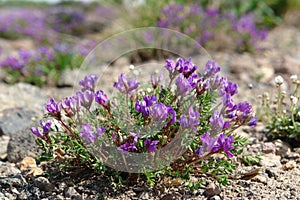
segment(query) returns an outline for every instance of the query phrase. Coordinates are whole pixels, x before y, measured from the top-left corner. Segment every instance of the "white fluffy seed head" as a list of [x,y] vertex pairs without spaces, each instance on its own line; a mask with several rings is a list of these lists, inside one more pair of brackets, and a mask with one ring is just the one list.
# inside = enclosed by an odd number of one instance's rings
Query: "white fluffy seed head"
[[294,83],[296,83],[298,79],[297,75],[293,74],[295,75],[291,75],[290,78],[290,80]]
[[296,105],[298,102],[298,98],[294,96],[291,96],[290,99],[293,105]]
[[280,76],[276,76],[275,79],[276,86],[277,85],[281,85],[283,82],[284,81],[282,76],[278,75]]

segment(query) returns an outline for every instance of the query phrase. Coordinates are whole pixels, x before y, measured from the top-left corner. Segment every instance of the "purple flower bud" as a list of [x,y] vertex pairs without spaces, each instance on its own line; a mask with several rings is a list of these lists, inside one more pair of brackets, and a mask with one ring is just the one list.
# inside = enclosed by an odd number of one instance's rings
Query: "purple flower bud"
[[210,121],[210,125],[212,130],[210,131],[213,132],[215,134],[222,130],[223,130],[225,124],[223,116],[218,110],[215,110],[213,114],[210,118],[209,121]]
[[174,60],[167,59],[166,62],[165,68],[170,71],[171,71],[175,70],[176,66],[176,62],[175,64]]
[[107,106],[108,103],[107,96],[102,90],[100,90],[96,92],[95,95],[95,101],[101,105],[106,106]]
[[155,151],[156,150],[156,146],[159,142],[159,140],[154,140],[148,139],[144,141],[144,145],[146,146],[148,153],[151,153]]
[[97,136],[93,131],[92,125],[91,127],[89,124],[83,124],[81,128],[82,128],[81,133],[80,131],[80,136],[84,138],[88,143],[93,143],[95,140]]
[[200,124],[200,120],[199,119],[200,115],[198,111],[194,111],[193,107],[191,106],[190,105],[189,112],[189,117],[188,117],[185,115],[181,115],[180,120],[179,118],[179,123],[182,127],[186,128],[188,127],[192,128],[195,133],[197,130],[196,126]]
[[41,125],[43,131],[41,132],[40,128],[38,127],[33,127],[31,128],[31,132],[38,137],[42,137],[49,133],[50,129],[52,123],[51,122],[47,122],[45,123],[42,121],[40,121],[40,125]]
[[138,82],[137,82],[136,78],[130,79],[132,80],[127,80],[127,79],[124,73],[122,73],[118,78],[118,82],[115,82],[113,86],[118,89],[121,93],[130,95],[135,92],[135,89],[139,87],[140,83]]
[[216,73],[220,72],[220,68],[221,70],[220,66],[217,65],[215,61],[209,61],[206,63],[204,76],[207,77],[213,77]]
[[257,121],[258,119],[259,118],[255,117],[253,118],[248,122],[248,126],[256,126],[257,125]]
[[225,87],[225,91],[231,95],[232,97],[233,95],[238,93],[238,85],[236,83],[228,82],[227,83]]
[[167,119],[169,116],[169,109],[164,103],[159,102],[155,103],[152,107],[151,112],[150,114],[156,118],[159,119]]
[[226,134],[222,133],[223,134],[220,134],[217,140],[217,143],[212,150],[214,152],[218,152],[216,151],[223,150],[225,154],[226,153],[229,158],[232,158],[233,156],[233,154],[229,151],[234,149],[234,146],[232,145],[234,141],[234,140],[232,136],[230,136],[226,138],[225,139]]
[[226,93],[222,98],[222,102],[224,107],[230,109],[228,110],[232,110],[234,108],[234,104],[235,105],[233,100],[230,94]]
[[31,127],[31,132],[38,137],[43,137],[44,135],[43,134],[38,127]]
[[98,125],[96,129],[97,135],[98,136],[100,136],[101,137],[106,130],[104,126],[99,127]]
[[95,85],[98,78],[96,75],[92,74],[89,75],[84,78],[84,79],[79,82],[79,86],[80,84],[83,88],[82,87],[82,92],[87,91],[85,90],[89,90],[93,92],[94,92],[95,88]]
[[49,113],[58,114],[60,113],[60,109],[58,105],[55,101],[54,98],[50,98],[45,106],[46,109]]
[[149,116],[150,112],[150,108],[156,100],[156,96],[154,94],[153,96],[149,97],[151,96],[145,96],[142,101],[137,101],[135,105],[135,109],[139,112],[141,112],[143,115],[143,117]]
[[201,138],[202,144],[199,148],[199,149],[196,150],[196,155],[197,153],[200,158],[205,152],[210,152],[212,151],[217,140],[217,138],[210,137],[210,136],[209,132],[205,132],[200,138]]
[[160,75],[156,77],[152,74],[151,75],[151,82],[153,89],[156,89],[158,85],[163,79],[163,74],[161,73]]
[[89,109],[94,99],[95,94],[91,91],[89,90],[84,91],[86,92],[77,92],[76,95],[79,101],[81,106],[86,107],[84,108]]
[[176,91],[179,96],[181,95],[183,96],[187,95],[189,91],[190,91],[194,88],[191,82],[191,81],[186,78],[185,78],[183,74],[179,74],[179,75],[176,80],[177,91]]
[[126,142],[120,146],[119,145],[118,150],[123,151],[124,154],[128,154],[130,150],[131,151],[135,151],[138,150],[136,146],[135,146],[139,137],[140,137],[140,134],[136,133],[130,133],[130,136],[128,137]]

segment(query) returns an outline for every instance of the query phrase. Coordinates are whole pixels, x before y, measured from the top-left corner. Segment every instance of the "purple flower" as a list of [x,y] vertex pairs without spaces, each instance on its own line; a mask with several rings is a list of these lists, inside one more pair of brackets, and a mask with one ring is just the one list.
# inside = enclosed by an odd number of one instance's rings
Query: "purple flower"
[[22,60],[23,62],[27,63],[30,59],[32,55],[32,53],[30,51],[26,50],[20,50],[19,52],[19,56]]
[[169,109],[164,103],[158,102],[156,103],[152,106],[152,108],[150,114],[156,118],[159,119],[167,119],[169,116]]
[[257,121],[258,119],[259,118],[255,117],[253,118],[248,122],[248,126],[256,126],[257,125]]
[[64,109],[68,108],[65,106],[67,106],[71,109],[73,113],[79,112],[80,108],[80,101],[78,97],[79,96],[75,96],[71,97],[66,97],[65,101],[61,104]]
[[181,115],[180,120],[179,118],[179,123],[182,127],[186,128],[188,127],[192,128],[195,133],[197,130],[198,129],[194,126],[196,126],[200,124],[200,120],[199,119],[200,115],[198,111],[194,111],[193,107],[191,106],[190,105],[189,112],[189,117],[188,117],[185,115]]
[[84,79],[79,82],[79,86],[80,84],[83,88],[82,87],[82,92],[87,91],[85,90],[89,90],[93,92],[94,92],[95,88],[95,85],[98,78],[96,75],[92,74],[91,74],[87,76],[86,75]]
[[84,91],[86,92],[77,92],[76,94],[77,98],[80,103],[80,105],[86,108],[87,109],[89,109],[94,99],[95,94],[92,91],[88,90]]
[[141,112],[143,115],[143,117],[149,116],[150,112],[150,108],[154,103],[156,101],[156,97],[154,94],[153,96],[149,97],[151,96],[145,96],[142,101],[140,101],[138,100],[135,105],[135,109],[139,112]]
[[214,76],[210,81],[210,88],[213,90],[215,90],[219,88],[219,94],[221,95],[225,93],[224,85],[226,85],[227,79],[227,78],[220,76],[216,75],[218,76]]
[[0,63],[0,66],[3,67],[11,68],[15,70],[21,70],[25,67],[24,63],[14,57],[10,56],[8,56],[5,60]]
[[155,77],[152,73],[151,76],[151,82],[153,89],[156,89],[158,85],[163,79],[163,74],[161,73],[160,75]]
[[230,82],[228,81],[226,85],[225,84],[225,88],[224,88],[226,93],[230,94],[232,97],[233,95],[238,93],[238,85],[236,83]]
[[100,90],[96,92],[95,95],[95,101],[101,105],[106,106],[107,106],[108,103],[107,96],[102,90]]
[[223,150],[224,152],[225,153],[226,153],[229,158],[232,158],[233,156],[233,154],[229,151],[234,149],[234,146],[232,145],[234,141],[233,137],[231,136],[230,136],[226,138],[225,139],[226,134],[222,133],[223,134],[220,134],[217,140],[217,144],[213,147],[212,151],[215,152],[220,151],[218,150]]
[[97,136],[93,131],[92,125],[91,127],[89,124],[83,124],[81,128],[82,128],[81,133],[80,131],[80,136],[84,138],[88,143],[93,143],[95,140]]
[[104,126],[99,127],[98,125],[96,128],[97,137],[98,136],[100,136],[101,137],[106,130]]
[[131,151],[135,151],[138,150],[136,146],[135,146],[139,137],[140,137],[140,134],[136,133],[130,133],[130,136],[129,136],[127,141],[125,143],[118,147],[118,150],[123,151],[124,154],[128,154],[130,150]]
[[146,146],[148,153],[151,153],[155,151],[156,150],[156,146],[159,142],[159,140],[154,140],[148,139],[144,141],[144,145]]
[[177,91],[176,91],[179,96],[181,95],[184,96],[188,94],[192,89],[196,87],[196,83],[193,82],[193,80],[188,80],[190,79],[185,78],[183,74],[179,74],[179,76],[177,78],[175,83],[177,87]]
[[38,137],[42,137],[49,133],[50,129],[52,123],[50,122],[46,122],[46,123],[41,120],[40,123],[41,126],[43,130],[41,133],[41,129],[40,131],[39,127],[33,127],[31,128],[31,132]]
[[200,138],[201,138],[202,144],[199,148],[199,149],[196,150],[196,152],[200,158],[205,152],[210,152],[212,151],[217,140],[217,138],[210,137],[210,136],[209,132],[205,132]]
[[251,112],[252,114],[252,108],[251,104],[250,104],[247,102],[241,102],[236,105],[236,110],[238,113],[239,114],[243,117],[241,118],[246,118],[248,117]]
[[189,58],[186,60],[183,58],[179,58],[176,64],[176,68],[178,72],[182,73],[184,76],[185,77],[187,78],[192,74],[199,68],[191,62],[191,58]]
[[55,98],[50,98],[45,106],[46,110],[50,113],[54,114],[58,114],[60,113],[60,109],[58,105],[54,99]]
[[232,110],[233,109],[235,104],[234,105],[234,100],[232,98],[230,94],[226,93],[226,94],[222,96],[222,102],[224,107],[230,109],[228,110]]
[[150,115],[151,115],[155,118],[159,120],[168,119],[171,114],[171,119],[169,123],[172,124],[174,124],[176,120],[176,113],[172,106],[166,106],[164,103],[158,102],[151,107]]
[[215,110],[213,114],[210,118],[210,125],[212,130],[210,131],[213,132],[215,134],[224,129],[229,127],[230,125],[230,123],[226,121],[227,122],[225,122],[222,114],[217,110]]
[[130,79],[132,80],[127,80],[125,75],[123,72],[118,78],[118,82],[116,82],[114,83],[114,87],[118,89],[121,93],[130,95],[135,92],[135,89],[139,87],[140,83],[138,82],[137,82],[136,78]]
[[204,75],[206,77],[213,77],[216,73],[220,72],[220,68],[221,70],[220,65],[219,67],[215,61],[209,61],[206,63]]
[[175,70],[176,66],[176,64],[174,60],[167,59],[166,62],[165,68],[170,71],[171,71]]

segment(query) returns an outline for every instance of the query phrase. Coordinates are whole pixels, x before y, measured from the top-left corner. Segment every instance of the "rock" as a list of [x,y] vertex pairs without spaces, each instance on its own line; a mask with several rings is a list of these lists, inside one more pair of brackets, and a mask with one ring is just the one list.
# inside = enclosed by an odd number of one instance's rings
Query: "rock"
[[261,82],[265,82],[271,80],[273,77],[275,72],[273,67],[268,65],[262,65],[264,66],[260,66],[256,71],[254,75],[255,76],[251,76],[254,78],[256,77],[260,77],[259,80]]
[[15,174],[17,175],[6,177],[1,178],[0,176],[0,184],[2,188],[11,188],[9,187],[23,188],[27,183],[23,176],[20,174]]
[[162,197],[161,200],[178,200],[182,199],[182,196],[181,195],[177,193],[172,193],[174,194],[167,194]]
[[32,120],[36,115],[36,112],[33,111],[28,109],[20,108],[10,108],[12,109],[7,109],[2,111],[0,114],[0,136],[3,135],[12,136],[18,132],[27,128],[28,128],[34,124]]
[[291,160],[289,161],[283,165],[283,169],[288,170],[290,170],[296,167],[296,162],[293,160]]
[[35,86],[29,84],[23,83],[17,83],[17,84],[10,86],[9,86],[5,84],[0,84],[0,112],[9,108],[21,108],[33,110],[36,114],[41,115],[44,113],[44,105],[47,101],[47,97],[43,94],[43,91],[39,88]]
[[71,87],[78,84],[79,81],[84,78],[83,74],[86,74],[80,71],[80,69],[75,69],[73,70],[69,69],[68,69],[63,71],[58,82],[58,86],[61,87]]
[[286,71],[285,72],[290,75],[293,74],[299,74],[300,63],[300,59],[295,56],[291,57],[293,56],[285,56],[285,58],[284,63],[282,67],[282,71]]
[[272,153],[275,154],[276,150],[275,144],[271,142],[266,142],[262,144],[262,152],[268,154],[268,153]]
[[278,155],[282,157],[284,157],[288,155],[289,153],[290,155],[291,149],[291,148],[289,144],[285,142],[284,142],[281,140],[278,139],[274,141],[274,142],[276,146],[276,155]]
[[257,68],[257,66],[256,62],[252,56],[248,53],[242,53],[244,54],[239,54],[235,56],[231,59],[231,63],[229,65],[229,71],[234,74],[240,74],[246,71],[251,71]]
[[270,153],[269,154],[265,154],[260,158],[262,158],[259,164],[262,166],[267,167],[279,167],[281,166],[281,162],[280,161],[281,157],[277,155]]
[[21,161],[20,166],[20,170],[24,170],[30,168],[35,168],[37,167],[35,159],[31,157],[26,157]]
[[254,181],[261,183],[262,183],[266,184],[268,179],[267,178],[267,177],[262,174],[263,175],[258,175],[252,178],[251,180]]
[[7,158],[9,162],[16,163],[20,161],[27,156],[29,156],[35,158],[39,150],[38,147],[35,142],[35,137],[31,132],[28,127],[28,129],[22,130],[12,136],[9,142],[7,149]]
[[0,136],[0,159],[3,159],[7,157],[7,148],[10,138],[11,137],[7,136],[3,135],[4,136]]
[[221,200],[221,197],[217,195],[213,196],[209,199],[212,200]]
[[78,193],[74,187],[69,187],[65,189],[64,193],[65,197],[68,197],[72,199],[81,199],[81,195]]
[[277,179],[278,177],[279,176],[277,171],[276,168],[266,168],[265,171],[265,173],[269,176],[267,177]]
[[16,166],[14,163],[2,162],[0,160],[0,177],[6,177],[14,175],[21,173],[21,172]]
[[300,158],[300,154],[295,152],[292,152],[288,154],[287,153],[286,158],[290,159],[294,159],[295,160],[299,158]]
[[51,184],[47,178],[43,177],[38,177],[34,179],[34,185],[40,189],[44,191],[50,192],[54,189],[54,185]]
[[210,197],[220,194],[221,192],[220,188],[213,183],[210,183],[206,188],[204,193],[206,197]]
[[20,49],[30,50],[34,49],[34,45],[33,40],[29,39],[25,38],[27,39],[20,39],[11,41],[11,43],[14,49],[15,49],[22,50]]

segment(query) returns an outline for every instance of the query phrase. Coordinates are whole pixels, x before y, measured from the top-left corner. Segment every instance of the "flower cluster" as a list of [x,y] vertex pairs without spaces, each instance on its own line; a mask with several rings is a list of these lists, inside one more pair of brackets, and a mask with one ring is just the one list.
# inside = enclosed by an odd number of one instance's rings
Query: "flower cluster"
[[[171,4],[164,7],[161,11],[159,16],[160,20],[157,22],[157,26],[165,28],[170,28],[184,33],[194,38],[198,42],[202,45],[209,46],[218,35],[220,31],[226,32],[230,32],[230,34],[236,42],[237,49],[242,50],[248,50],[252,47],[257,47],[258,43],[257,42],[266,38],[267,34],[267,30],[261,30],[257,27],[254,14],[250,13],[243,15],[239,18],[230,13],[224,14],[220,11],[216,9],[204,9],[198,5],[189,5],[183,6],[179,4]],[[200,29],[197,27],[201,27]]]
[[[203,75],[197,71],[198,67],[189,59],[180,58],[175,61],[167,58],[165,67],[168,71],[169,79],[164,81],[162,76],[156,80],[156,84],[152,84],[155,77],[151,75],[150,90],[144,90],[137,78],[129,78],[123,73],[119,76],[118,81],[114,83],[114,87],[119,91],[116,97],[108,98],[104,91],[96,89],[97,75],[88,75],[79,83],[83,88],[74,95],[57,102],[53,98],[49,99],[45,107],[48,113],[56,122],[41,122],[41,128],[37,127],[32,128],[33,133],[46,142],[57,141],[60,136],[66,142],[81,144],[76,159],[83,159],[81,154],[82,148],[95,153],[96,158],[111,163],[121,163],[126,166],[127,161],[132,161],[132,156],[137,153],[146,154],[153,166],[162,160],[157,160],[160,151],[164,151],[165,147],[172,144],[172,140],[180,142],[173,147],[171,154],[188,145],[183,154],[184,159],[177,160],[178,156],[170,163],[173,170],[182,170],[182,165],[191,166],[217,153],[223,153],[231,159],[235,154],[236,145],[233,131],[243,125],[255,125],[256,121],[252,107],[248,102],[235,103],[232,97],[238,92],[237,85],[226,78],[218,75],[220,68],[215,61],[207,62]],[[114,157],[114,153],[107,153],[113,147],[124,156]],[[67,149],[74,159],[75,146],[69,146],[61,149]],[[51,123],[56,124],[57,131],[49,132]],[[140,164],[136,162],[133,166]],[[42,127],[43,132],[39,131]],[[63,155],[69,154],[65,152]]]
[[[18,55],[14,56],[10,55],[0,61],[0,68],[4,69],[7,73],[7,76],[3,77],[4,82],[13,83],[21,81],[30,83],[39,86],[41,86],[47,83],[57,83],[59,75],[62,71],[66,69],[70,69],[79,67],[78,63],[81,63],[85,55],[84,53],[90,50],[91,47],[88,49],[84,46],[73,47],[66,43],[64,44],[56,44],[52,47],[40,46],[35,49],[31,50],[19,50]],[[83,55],[77,51],[78,47],[82,50]]]
[[[90,23],[87,19],[87,13],[81,7],[69,6],[53,6],[49,8],[47,7],[27,7],[25,6],[21,8],[17,7],[4,7],[0,9],[0,37],[3,37],[13,39],[23,36],[31,37],[32,38],[39,42],[52,42],[57,39],[56,36],[57,33],[63,33],[75,35],[80,35],[90,33],[99,29],[99,24],[94,24]],[[96,6],[94,9],[90,10],[96,16],[106,17],[106,14],[110,19],[114,14],[114,9],[103,6]]]

